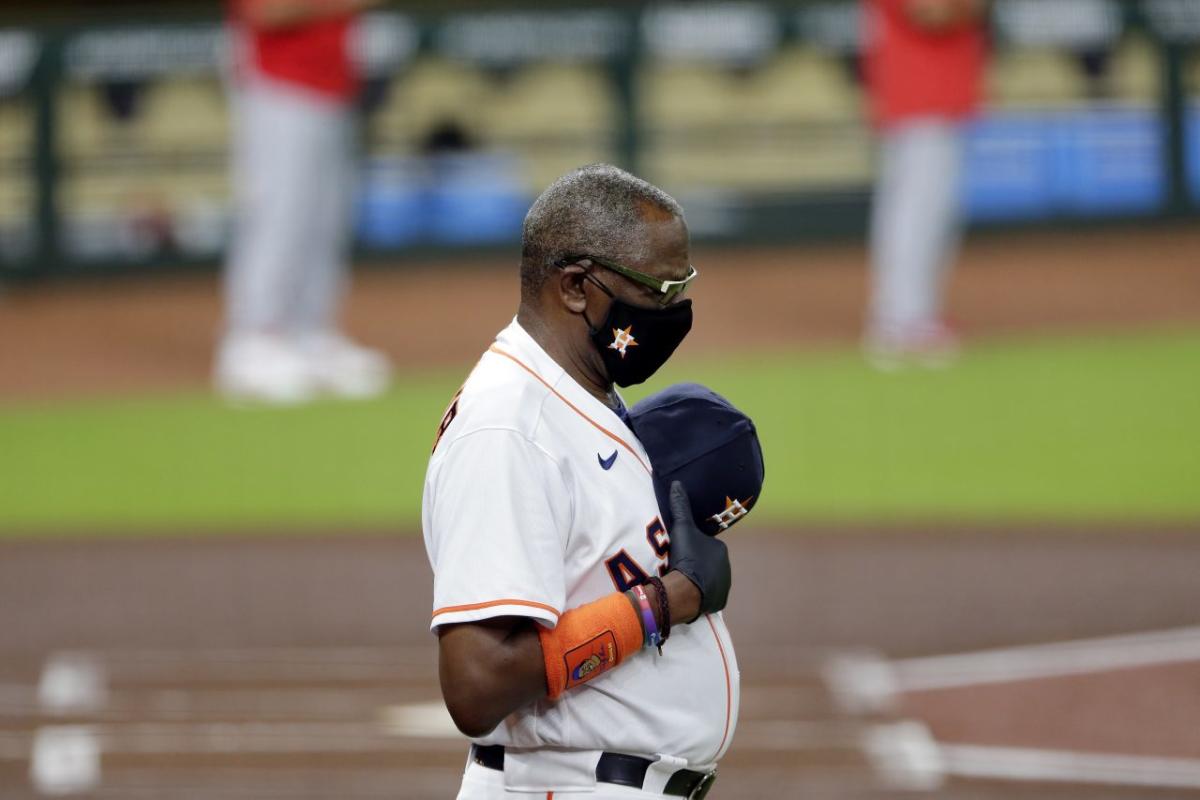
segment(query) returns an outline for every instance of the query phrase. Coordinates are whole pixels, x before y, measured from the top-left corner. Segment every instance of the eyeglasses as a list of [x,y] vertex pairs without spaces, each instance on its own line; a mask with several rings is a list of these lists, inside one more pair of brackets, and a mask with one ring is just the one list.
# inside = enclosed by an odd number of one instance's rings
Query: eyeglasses
[[698,272],[694,266],[689,265],[688,274],[682,280],[663,280],[604,258],[591,255],[577,255],[561,259],[554,265],[560,268],[587,260],[645,286],[662,295],[659,301],[660,305],[666,305],[685,290],[690,283],[698,276]]

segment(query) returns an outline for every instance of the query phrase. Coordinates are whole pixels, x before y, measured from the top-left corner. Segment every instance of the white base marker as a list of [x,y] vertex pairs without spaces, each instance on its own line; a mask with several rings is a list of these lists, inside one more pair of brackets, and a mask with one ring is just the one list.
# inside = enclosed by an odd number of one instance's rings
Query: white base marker
[[898,660],[891,663],[897,691],[904,692],[930,690],[1066,676],[1123,669],[1200,661],[1200,626],[1154,632],[986,650],[975,652]]
[[101,749],[99,739],[91,727],[85,726],[47,726],[39,729],[34,736],[30,761],[30,780],[36,790],[43,795],[67,795],[90,791],[99,785],[101,777]]
[[107,692],[105,672],[98,659],[84,653],[62,652],[50,656],[43,668],[37,690],[38,703],[43,711],[60,715],[101,710],[107,702]]
[[907,720],[899,722],[872,726],[863,735],[862,748],[877,775],[889,789],[908,791],[934,791],[943,785],[946,772],[941,749],[924,724],[915,721]]
[[414,738],[431,738],[464,739],[463,735],[456,727],[443,702],[441,700],[421,703],[387,706],[380,709],[380,722],[383,732],[392,736]]
[[865,650],[841,653],[830,657],[822,667],[822,676],[835,704],[844,714],[858,715],[884,713],[892,710],[898,689],[895,675],[891,663],[880,654]]

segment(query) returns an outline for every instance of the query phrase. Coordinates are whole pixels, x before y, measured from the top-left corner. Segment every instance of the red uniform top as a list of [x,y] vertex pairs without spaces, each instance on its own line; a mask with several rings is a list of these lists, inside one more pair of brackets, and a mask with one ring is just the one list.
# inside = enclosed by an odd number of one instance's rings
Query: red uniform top
[[907,0],[864,0],[865,44],[864,71],[870,98],[872,120],[879,126],[888,126],[911,118],[933,116],[956,120],[972,115],[979,106],[986,55],[986,44],[983,21],[965,23],[943,31],[930,31],[920,27],[910,19],[905,7]]
[[259,0],[228,0],[231,20],[246,32],[249,68],[266,76],[302,87],[339,101],[349,101],[358,89],[358,75],[349,51],[350,29],[355,17],[350,12],[290,26],[268,29],[255,27],[246,17],[245,10]]

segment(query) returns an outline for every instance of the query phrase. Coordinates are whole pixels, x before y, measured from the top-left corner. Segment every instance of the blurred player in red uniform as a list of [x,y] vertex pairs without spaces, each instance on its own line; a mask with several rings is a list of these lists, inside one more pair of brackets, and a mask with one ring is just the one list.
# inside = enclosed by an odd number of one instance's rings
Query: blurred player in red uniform
[[945,363],[958,352],[958,339],[942,318],[944,276],[957,254],[960,237],[959,181],[963,156],[963,123],[978,110],[986,61],[985,0],[864,0],[865,70],[872,119],[881,141],[871,227],[872,290],[865,342],[868,355],[878,366],[889,367],[912,361],[929,364]]
[[354,108],[359,80],[350,52],[350,36],[358,13],[378,0],[228,0],[233,59],[233,179],[238,221],[225,272],[226,330],[216,359],[215,380],[218,390],[232,399],[281,403],[302,402],[322,393],[353,397],[371,396],[385,390],[391,369],[383,355],[354,344],[339,331],[336,320],[345,280],[354,173]]

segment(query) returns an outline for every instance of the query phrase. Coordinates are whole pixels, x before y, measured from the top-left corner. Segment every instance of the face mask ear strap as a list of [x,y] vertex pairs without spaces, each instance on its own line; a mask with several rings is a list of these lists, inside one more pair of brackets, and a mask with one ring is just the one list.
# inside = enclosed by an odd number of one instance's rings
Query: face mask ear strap
[[[592,283],[611,299],[615,299],[615,294],[611,290],[592,275],[590,271],[584,270],[581,274],[583,279]],[[559,269],[563,269],[568,266],[577,265],[578,262],[567,259],[563,259],[554,263],[554,266]],[[589,329],[592,328],[589,321]],[[585,321],[586,319],[586,311],[585,313]]]
[[596,286],[610,298],[615,299],[615,294],[607,287],[597,279],[589,272],[585,272],[583,275],[584,279],[589,281]]
[[[582,273],[583,279],[592,283],[611,299],[615,299],[615,294],[602,283],[587,271]],[[595,336],[599,332],[599,328],[594,327],[588,318],[585,307],[582,314],[589,331],[589,336]],[[566,266],[566,264],[562,264],[559,266]]]
[[593,337],[597,335],[600,329],[594,327],[590,321],[587,315],[586,308],[581,312],[584,319],[588,329],[589,335]]

